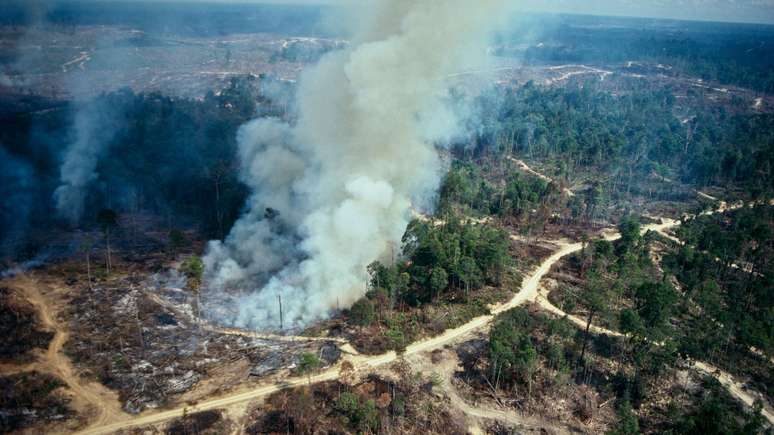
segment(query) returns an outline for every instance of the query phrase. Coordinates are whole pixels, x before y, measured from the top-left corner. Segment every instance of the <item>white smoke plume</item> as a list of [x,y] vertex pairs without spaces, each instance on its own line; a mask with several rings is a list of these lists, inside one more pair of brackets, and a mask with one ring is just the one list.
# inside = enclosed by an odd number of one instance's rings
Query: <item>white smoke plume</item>
[[[221,319],[239,326],[263,329],[279,329],[278,295],[282,295],[285,327],[300,327],[328,315],[335,307],[348,307],[366,293],[367,265],[397,249],[410,219],[411,207],[429,207],[444,173],[435,144],[458,134],[463,120],[445,102],[448,98],[446,75],[482,66],[489,36],[503,19],[507,0],[381,0],[362,3],[361,8],[352,8],[352,22],[358,23],[349,48],[328,54],[301,76],[297,98],[298,118],[293,126],[274,120],[256,120],[242,127],[239,137],[243,181],[253,190],[245,215],[240,218],[224,242],[211,242],[205,260],[209,292],[240,289],[244,292],[230,318]],[[223,316],[222,311],[210,311],[212,316]]]
[[83,214],[88,186],[98,178],[97,167],[99,160],[115,130],[112,108],[107,107],[105,102],[96,100],[88,103],[81,102],[75,114],[73,128],[74,139],[66,149],[60,171],[60,184],[55,191],[53,196],[58,214],[76,225]]

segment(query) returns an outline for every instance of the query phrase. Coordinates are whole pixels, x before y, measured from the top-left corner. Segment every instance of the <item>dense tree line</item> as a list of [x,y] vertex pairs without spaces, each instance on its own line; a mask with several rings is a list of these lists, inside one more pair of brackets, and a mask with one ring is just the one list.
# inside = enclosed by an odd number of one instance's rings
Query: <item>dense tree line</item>
[[[476,101],[481,121],[469,144],[460,150],[440,194],[439,210],[448,210],[456,204],[479,213],[509,217],[526,226],[541,226],[557,210],[563,219],[597,220],[606,218],[610,201],[639,191],[642,178],[654,173],[700,185],[730,183],[743,186],[756,196],[772,191],[774,115],[729,115],[702,109],[693,121],[683,124],[673,116],[674,97],[666,90],[615,96],[586,87],[548,90],[529,84],[517,90],[494,90]],[[99,177],[89,193],[89,218],[95,218],[97,210],[108,206],[122,212],[144,210],[199,225],[210,238],[224,235],[242,207],[245,193],[237,174],[235,133],[241,124],[256,115],[285,115],[286,108],[263,97],[257,84],[247,79],[237,79],[219,95],[211,93],[201,100],[177,99],[156,94],[136,95],[128,90],[102,96],[90,104],[109,107],[108,122],[95,128],[111,131],[97,170]],[[52,215],[50,197],[57,184],[62,146],[74,140],[73,117],[80,107],[27,102],[41,109],[2,113],[3,121],[11,127],[0,132],[0,143],[12,169],[4,171],[4,190],[26,206],[3,211],[4,222],[34,220],[34,227],[44,227]],[[510,154],[554,162],[554,183],[500,169]],[[606,176],[591,181],[573,198],[565,198],[562,191],[570,174],[589,169]],[[22,210],[27,217],[14,216]]]
[[534,176],[526,175],[514,170],[506,171],[504,183],[491,174],[485,174],[488,169],[484,165],[456,159],[452,164],[450,171],[444,179],[439,196],[439,209],[441,214],[453,211],[483,215],[494,215],[519,222],[526,227],[533,223],[528,217],[539,212],[544,223],[552,211],[563,205],[562,193],[557,184],[547,182]]
[[[202,100],[174,98],[155,93],[138,95],[127,89],[99,96],[92,101],[64,105],[39,101],[14,103],[22,111],[13,111],[9,106],[0,116],[5,126],[0,132],[0,151],[3,183],[0,189],[4,196],[13,200],[0,208],[0,222],[9,224],[0,226],[0,243],[14,243],[5,253],[19,253],[23,251],[14,240],[23,239],[26,230],[48,228],[57,223],[52,194],[59,182],[59,169],[65,148],[80,135],[91,133],[103,151],[95,171],[99,176],[89,187],[83,225],[95,225],[98,211],[109,208],[123,214],[149,213],[161,217],[171,225],[198,227],[206,237],[220,237],[227,232],[243,206],[246,190],[239,180],[236,133],[241,125],[256,115],[280,114],[281,110],[260,94],[258,79],[234,78],[229,86],[217,95],[210,92]],[[87,131],[77,129],[73,121],[77,114],[90,107],[99,108],[100,116],[92,120]]]
[[[750,24],[695,22],[684,21],[680,22],[611,17],[587,16],[552,16],[534,20],[525,24],[531,27],[531,32],[521,31],[504,40],[519,44],[530,44],[526,50],[507,45],[500,49],[499,54],[522,57],[528,63],[574,63],[625,64],[631,61],[645,62],[662,66],[661,73],[671,74],[677,72],[725,84],[733,84],[768,93],[774,92],[774,50],[774,35],[770,26]],[[539,33],[542,44],[534,44],[533,36]]]
[[697,358],[716,362],[733,371],[751,372],[755,383],[763,390],[770,393],[774,387],[774,379],[766,367],[767,359],[774,355],[774,246],[772,235],[772,223],[774,219],[774,206],[739,209],[728,217],[718,216],[704,216],[684,225],[678,233],[687,243],[663,260],[665,267],[674,273],[682,284],[686,296],[680,307],[682,316],[686,321],[680,339],[682,351]]
[[[702,186],[711,184],[730,183],[741,185],[757,195],[774,189],[774,115],[745,113],[729,114],[724,111],[700,107],[692,108],[698,114],[691,120],[682,123],[676,116],[676,100],[670,89],[643,90],[616,96],[596,89],[590,83],[581,87],[543,88],[530,83],[515,90],[495,89],[479,98],[478,107],[482,121],[474,142],[474,156],[502,159],[512,153],[532,159],[555,161],[556,180],[561,180],[581,169],[592,169],[607,175],[604,187],[613,194],[628,194],[637,189],[642,178],[655,174]],[[461,156],[470,155],[462,151]]]
[[444,222],[416,220],[411,222],[404,236],[402,249],[396,246],[391,259],[373,263],[367,268],[370,275],[367,294],[346,311],[346,318],[351,325],[369,329],[371,336],[355,335],[353,342],[363,352],[382,352],[389,349],[401,350],[410,342],[429,332],[436,333],[450,327],[455,327],[489,311],[488,305],[502,300],[504,292],[497,288],[513,279],[516,274],[510,269],[513,261],[509,252],[510,242],[506,232],[492,226],[462,221],[450,212]]
[[510,244],[507,234],[502,230],[489,226],[460,221],[455,215],[450,214],[442,224],[412,220],[403,238],[402,259],[389,266],[376,261],[369,267],[370,285],[369,299],[386,301],[389,308],[394,308],[398,303],[412,306],[430,302],[449,293],[460,293],[464,296],[486,284],[499,285],[511,262],[508,252]]

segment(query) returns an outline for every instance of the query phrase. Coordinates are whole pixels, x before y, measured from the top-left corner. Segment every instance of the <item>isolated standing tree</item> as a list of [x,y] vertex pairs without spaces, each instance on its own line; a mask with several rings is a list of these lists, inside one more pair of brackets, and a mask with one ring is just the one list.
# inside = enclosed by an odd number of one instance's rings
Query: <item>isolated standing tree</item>
[[90,260],[91,251],[93,247],[93,240],[87,236],[81,241],[79,249],[84,253],[86,259],[87,275],[88,282],[90,290],[93,290]]
[[527,382],[528,388],[528,397],[531,396],[533,381],[534,376],[537,370],[537,352],[528,334],[524,334],[519,338],[518,342],[514,344],[515,352],[516,357],[514,367],[518,372],[523,381]]
[[107,273],[110,274],[112,269],[112,263],[110,241],[110,236],[112,232],[118,225],[118,215],[114,210],[107,208],[100,210],[97,216],[97,221],[101,227],[105,238],[106,248],[106,263]]
[[207,169],[207,174],[213,184],[215,197],[215,201],[214,205],[216,222],[218,230],[218,235],[221,239],[225,236],[224,229],[224,213],[222,207],[222,202],[223,186],[227,181],[230,175],[233,171],[233,165],[223,160],[219,160],[211,167]]
[[185,260],[181,266],[181,271],[187,276],[187,284],[194,294],[196,298],[196,304],[195,311],[197,318],[201,318],[201,304],[200,300],[201,292],[201,286],[203,278],[204,268],[204,264],[200,256],[192,256]]
[[369,326],[373,322],[375,313],[373,303],[367,298],[362,298],[356,302],[350,309],[350,317],[354,323],[362,327]]
[[621,240],[623,248],[627,252],[637,245],[642,239],[640,232],[640,224],[635,218],[628,216],[621,220],[618,226],[619,231],[621,235]]
[[301,375],[306,374],[308,378],[308,382],[311,386],[311,376],[313,371],[314,371],[322,365],[322,361],[313,353],[309,352],[303,352],[298,363],[298,371]]
[[608,435],[638,435],[640,433],[637,415],[633,413],[631,404],[627,398],[623,401],[618,410],[618,416],[619,420],[615,427],[610,432],[609,430]]
[[669,321],[680,297],[671,284],[664,282],[646,282],[637,288],[635,294],[635,307],[644,327],[648,338],[652,340],[661,340],[667,332]]

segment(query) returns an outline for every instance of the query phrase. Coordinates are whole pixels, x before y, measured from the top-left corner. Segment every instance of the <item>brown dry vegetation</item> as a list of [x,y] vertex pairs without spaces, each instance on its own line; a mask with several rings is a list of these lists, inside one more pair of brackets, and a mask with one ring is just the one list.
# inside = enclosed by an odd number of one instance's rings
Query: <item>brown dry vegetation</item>
[[35,349],[46,349],[54,335],[52,331],[43,330],[38,319],[34,306],[15,293],[12,289],[5,287],[0,287],[0,362],[11,362],[17,364],[31,361],[32,357],[31,352]]
[[322,353],[325,342],[279,342],[235,334],[226,334],[211,330],[198,323],[192,314],[195,297],[188,289],[173,289],[157,286],[152,279],[156,270],[160,270],[170,261],[164,253],[154,255],[117,257],[113,274],[109,275],[97,267],[90,286],[82,264],[69,262],[53,265],[38,272],[49,279],[66,282],[67,291],[62,310],[69,321],[70,338],[65,345],[65,352],[86,377],[94,379],[118,393],[124,411],[131,413],[176,403],[181,400],[194,401],[212,394],[227,391],[250,380],[252,373],[262,377],[285,372],[296,363],[301,352]]
[[602,433],[616,420],[614,407],[609,403],[612,398],[610,382],[614,374],[614,366],[607,361],[612,351],[611,344],[603,336],[592,343],[591,352],[587,354],[588,362],[584,368],[574,364],[580,354],[580,341],[575,328],[560,319],[552,320],[540,311],[539,306],[531,305],[527,308],[530,316],[538,321],[540,326],[528,332],[537,350],[537,362],[531,379],[513,383],[500,382],[492,376],[492,369],[489,357],[489,343],[483,339],[469,341],[456,348],[463,369],[456,373],[454,380],[462,396],[482,407],[503,407],[525,417],[533,417],[573,432],[592,433]]
[[407,345],[424,337],[437,335],[448,329],[452,329],[465,323],[476,317],[489,313],[489,306],[509,300],[513,295],[514,284],[497,288],[489,286],[471,292],[467,300],[462,295],[454,294],[439,298],[436,302],[415,307],[403,306],[393,311],[377,308],[376,321],[369,326],[361,327],[352,325],[346,317],[338,319],[338,324],[334,324],[360,353],[369,354],[378,354],[390,350],[402,350]]
[[7,433],[17,431],[33,425],[39,426],[65,420],[73,416],[74,412],[68,405],[69,399],[60,391],[66,384],[59,379],[51,375],[35,371],[29,371],[6,376],[0,376],[0,433]]
[[464,417],[450,406],[444,396],[434,388],[432,380],[411,372],[410,366],[403,361],[394,365],[390,376],[382,377],[370,374],[363,382],[351,386],[340,382],[329,382],[276,393],[267,399],[264,405],[252,411],[244,433],[253,434],[278,433],[320,434],[339,433],[372,433],[399,434],[420,433],[453,435],[467,433]]

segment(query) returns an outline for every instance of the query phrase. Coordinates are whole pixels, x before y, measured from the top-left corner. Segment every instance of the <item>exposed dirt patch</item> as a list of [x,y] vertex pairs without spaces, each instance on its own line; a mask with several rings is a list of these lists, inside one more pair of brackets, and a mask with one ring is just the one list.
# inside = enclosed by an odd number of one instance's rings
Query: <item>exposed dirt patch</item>
[[75,265],[61,264],[39,272],[51,276],[66,276],[71,284],[68,289],[67,312],[74,338],[66,343],[66,352],[87,375],[117,392],[123,412],[135,414],[147,409],[160,408],[170,404],[196,402],[210,396],[231,391],[238,386],[287,372],[295,366],[301,353],[307,352],[319,355],[332,344],[324,340],[297,340],[266,336],[238,330],[221,330],[196,318],[195,293],[186,287],[186,278],[172,279],[161,276],[167,272],[153,273],[157,259],[143,263],[117,264],[113,274],[98,277],[89,285],[83,270]]
[[[70,360],[62,351],[69,336],[69,329],[57,319],[60,312],[66,305],[62,288],[55,283],[48,283],[26,276],[20,276],[6,282],[8,286],[16,290],[20,296],[35,308],[41,325],[46,329],[55,331],[46,351],[23,370],[36,370],[64,383],[70,403],[70,407],[79,415],[80,419],[90,421],[97,425],[119,418],[122,414],[118,407],[116,395],[100,384],[82,379]],[[74,422],[75,428],[83,423]]]
[[[458,353],[450,349],[439,349],[429,354],[423,354],[411,359],[412,367],[420,372],[436,379],[438,386],[448,398],[451,405],[462,412],[469,418],[468,425],[470,432],[482,431],[481,428],[485,428],[487,433],[541,433],[564,434],[571,432],[558,421],[551,421],[530,415],[502,406],[497,397],[482,397],[474,393],[471,388],[460,375],[463,369],[460,363]],[[463,343],[459,348],[465,348],[478,341]],[[474,401],[470,402],[471,397]]]
[[473,415],[493,418],[500,425],[517,425],[517,431],[527,431],[546,427],[550,433],[604,433],[616,419],[613,409],[608,406],[600,406],[610,398],[602,381],[610,374],[593,371],[586,373],[581,370],[575,373],[567,363],[577,358],[579,347],[575,341],[572,328],[543,318],[536,305],[529,305],[528,314],[535,319],[536,325],[529,333],[537,352],[535,371],[530,382],[507,383],[500,381],[500,377],[493,377],[487,338],[483,337],[468,341],[459,346],[456,351],[459,365],[454,371],[450,381],[460,396],[465,398],[466,406],[473,407]]

